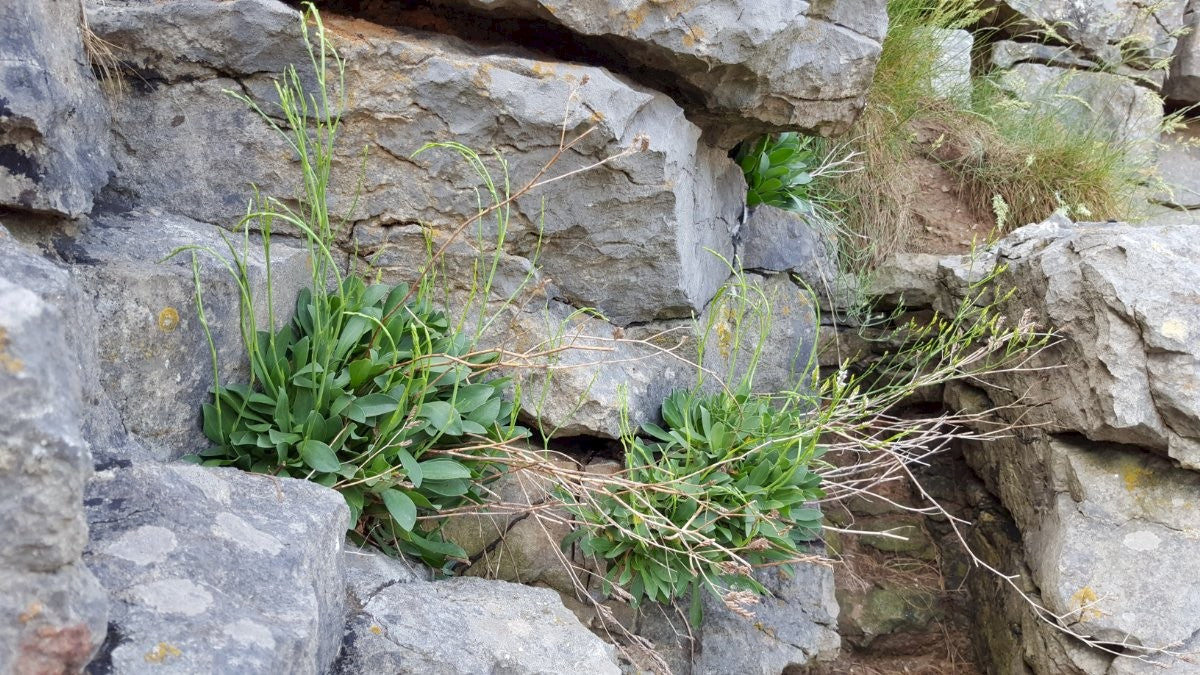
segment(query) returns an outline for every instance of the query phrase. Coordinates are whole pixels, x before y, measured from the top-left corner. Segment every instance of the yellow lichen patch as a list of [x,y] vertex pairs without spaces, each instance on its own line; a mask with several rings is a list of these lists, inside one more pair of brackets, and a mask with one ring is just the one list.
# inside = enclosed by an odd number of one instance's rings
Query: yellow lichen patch
[[171,307],[166,307],[159,312],[157,319],[157,325],[159,329],[164,332],[170,332],[174,330],[178,327],[180,320],[177,310]]
[[164,642],[160,642],[150,651],[144,655],[144,660],[149,663],[164,663],[168,658],[175,657],[180,657],[183,653],[176,647]]
[[369,629],[372,634],[379,635],[383,634],[383,629],[377,625],[372,625]]
[[492,82],[492,78],[490,73],[491,65],[487,63],[480,63],[472,79],[473,84],[479,89],[484,90],[490,88]]
[[1101,618],[1103,615],[1096,605],[1098,601],[1098,597],[1094,590],[1089,586],[1085,586],[1071,596],[1070,602],[1079,614],[1079,621],[1087,621]]
[[705,32],[698,26],[689,26],[688,32],[682,39],[683,44],[688,47],[692,47],[701,42],[702,42],[705,36]]
[[1186,323],[1179,319],[1171,318],[1164,321],[1160,329],[1163,336],[1172,339],[1182,341],[1187,339],[1190,331]]
[[16,374],[22,371],[24,367],[23,361],[10,353],[8,350],[10,342],[6,329],[0,326],[0,365],[11,374]]
[[19,621],[23,624],[27,623],[38,616],[43,612],[44,608],[42,604],[36,601],[29,604],[24,612],[21,613],[18,617]]
[[1129,462],[1127,466],[1123,467],[1120,471],[1120,475],[1124,483],[1126,490],[1131,492],[1147,483],[1147,479],[1154,474],[1143,466],[1134,462]]
[[541,79],[555,78],[556,72],[554,65],[548,62],[537,61],[532,64],[531,73]]

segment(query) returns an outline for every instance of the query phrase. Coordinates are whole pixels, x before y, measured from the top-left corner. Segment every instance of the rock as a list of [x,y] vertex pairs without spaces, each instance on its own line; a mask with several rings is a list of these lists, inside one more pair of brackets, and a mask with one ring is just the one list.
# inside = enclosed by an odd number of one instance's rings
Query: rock
[[870,276],[868,290],[869,295],[878,297],[886,306],[931,307],[943,293],[939,283],[938,269],[944,256],[935,254],[921,253],[897,252],[891,256],[877,267]]
[[427,673],[434,675],[466,673],[553,674],[570,672],[591,673],[619,673],[614,649],[581,625],[572,613],[565,608],[554,591],[503,582],[464,577],[444,581],[400,583],[385,586],[366,601],[361,611],[351,616],[337,673]]
[[113,600],[108,643],[90,667],[97,672],[127,673],[144,672],[149,663],[162,672],[259,672],[324,673],[338,654],[342,633],[345,590],[342,547],[350,513],[340,494],[310,482],[187,465],[124,462],[97,473],[87,488],[87,507],[92,536],[85,558]]
[[[774,674],[813,666],[837,656],[840,643],[837,626],[839,608],[834,596],[833,572],[829,567],[816,564],[798,564],[788,577],[775,568],[757,571],[756,576],[770,591],[747,610],[754,614],[751,619],[737,614],[706,592],[704,599],[704,619],[700,629],[688,629],[686,606],[676,613],[656,606],[645,607],[638,633],[655,641],[657,648],[677,672],[709,675]],[[689,661],[688,634],[695,634],[699,647]]]
[[938,97],[970,103],[971,93],[971,56],[974,40],[970,32],[960,29],[936,29],[930,29],[938,44],[938,54],[931,68],[932,78],[931,84],[934,92]]
[[[1163,140],[1163,146],[1159,149],[1157,168],[1165,188],[1151,198],[1152,202],[1180,209],[1190,209],[1200,207],[1200,126],[1191,124],[1166,136]],[[1152,217],[1149,222],[1160,223],[1159,219]]]
[[1169,99],[1187,103],[1200,102],[1200,36],[1195,35],[1200,27],[1200,17],[1195,0],[1188,0],[1182,23],[1190,30],[1179,37],[1170,66],[1169,75],[1163,90],[1164,96]]
[[395,558],[386,555],[373,548],[358,548],[352,545],[347,545],[343,554],[346,582],[347,604],[348,610],[358,610],[377,592],[387,585],[432,580],[434,571],[421,563],[404,557]]
[[1083,52],[1109,66],[1132,62],[1143,68],[1148,68],[1174,54],[1177,34],[1184,25],[1183,17],[1186,0],[1167,0],[1148,6],[1136,0],[1105,0],[1097,4],[1090,0],[1000,0],[1000,4],[1026,20],[1010,23],[1009,29],[1018,32],[1050,25],[1055,34],[1081,48]]
[[1092,440],[1138,445],[1166,455],[1191,468],[1200,467],[1200,399],[1192,386],[1200,375],[1200,360],[1194,336],[1200,332],[1200,299],[1188,290],[1200,284],[1200,246],[1190,229],[1173,226],[1080,223],[1053,220],[1016,230],[998,244],[999,260],[1009,266],[1002,283],[1017,289],[1006,310],[1013,318],[1026,313],[1036,324],[1055,331],[1062,341],[1035,363],[1042,365],[1071,364],[1070,368],[1052,368],[1032,377],[1016,374],[1006,383],[1016,391],[1027,392],[1028,423],[1077,432]]
[[1082,131],[1107,137],[1113,142],[1125,145],[1134,158],[1148,162],[1153,159],[1163,115],[1162,101],[1152,92],[1129,79],[1108,73],[1082,71],[1022,62],[1000,76],[1000,85],[1022,100],[1029,102]]
[[789,272],[795,275],[819,295],[832,296],[838,275],[836,232],[833,225],[822,221],[814,216],[808,216],[768,206],[760,206],[753,210],[738,234],[739,242],[738,253],[742,266],[747,270],[778,272]]
[[[573,171],[617,155],[608,164],[558,180],[519,199],[508,223],[508,250],[531,259],[537,257],[571,305],[596,308],[616,324],[686,316],[703,308],[727,276],[725,265],[706,248],[728,257],[745,198],[741,172],[727,154],[700,141],[700,131],[668,97],[620,79],[603,69],[489,53],[453,38],[328,17],[325,23],[347,64],[346,89],[349,95],[330,194],[331,209],[340,215],[358,200],[353,220],[372,225],[423,224],[447,232],[478,210],[478,179],[452,151],[440,150],[409,158],[425,141],[455,140],[486,154],[502,148],[515,190],[558,152],[564,129],[568,140],[592,127],[596,130],[564,154],[547,176]],[[286,199],[296,195],[300,179],[289,149],[256,116],[222,90],[250,91],[269,108],[274,95],[267,73],[222,55],[240,47],[266,54],[287,55],[295,39],[282,37],[285,12],[275,2],[241,0],[238,17],[261,30],[239,31],[225,43],[192,42],[226,35],[201,26],[204,10],[186,9],[205,0],[93,8],[94,25],[141,63],[164,64],[179,54],[190,54],[187,71],[203,70],[187,77],[164,65],[142,90],[110,102],[120,148],[114,193],[207,222],[232,223],[244,213],[252,182],[266,194]],[[188,21],[176,30],[155,33],[136,29],[150,12],[164,12],[161,22]],[[493,236],[498,225],[489,217],[485,236]],[[363,147],[367,148],[366,171],[360,174]],[[488,161],[497,178],[501,167]]]
[[[164,260],[176,247],[198,245],[229,255],[216,227],[154,211],[98,216],[79,235],[54,238],[53,250],[70,268],[73,280],[83,292],[91,316],[80,324],[89,326],[98,358],[97,371],[87,375],[94,378],[120,414],[120,426],[147,445],[149,456],[167,460],[209,446],[200,429],[200,403],[207,401],[213,373],[208,340],[196,314],[194,278],[189,253]],[[249,374],[238,321],[240,290],[226,268],[208,253],[197,253],[208,321],[221,366],[221,382],[248,381]],[[258,325],[265,328],[272,314],[277,325],[292,319],[297,291],[311,281],[307,253],[276,238],[272,246],[272,307],[267,307],[266,266],[257,243],[253,243],[247,260]],[[120,447],[97,447],[100,460],[124,453]]]
[[770,394],[801,389],[811,384],[811,377],[816,368],[815,347],[818,325],[813,294],[792,282],[787,274],[762,275],[746,273],[744,290],[734,286],[710,306],[700,318],[698,328],[702,340],[707,335],[703,361],[709,386],[716,390],[723,384],[735,387],[747,376],[754,364],[752,387],[754,391]]
[[1160,68],[1155,68],[1148,70],[1132,67],[1123,63],[1103,65],[1097,60],[1083,57],[1071,46],[1056,45],[1039,42],[1020,42],[1009,40],[997,40],[991,43],[991,65],[998,69],[1008,69],[1019,63],[1031,63],[1075,69],[1110,72],[1130,79],[1156,90],[1162,87],[1167,76],[1166,71]]
[[0,24],[7,27],[0,39],[0,82],[4,83],[0,104],[0,206],[76,217],[91,210],[94,195],[107,182],[113,165],[109,152],[108,116],[84,49],[79,3],[68,0],[13,0],[0,7]]
[[839,632],[855,645],[865,647],[881,636],[922,629],[939,615],[937,599],[933,591],[925,588],[909,587],[884,583],[880,586],[873,586],[861,592],[841,590],[837,593],[837,603],[841,609],[838,621]]
[[69,336],[74,326],[53,300],[70,289],[66,273],[16,243],[6,229],[0,226],[0,406],[5,412],[0,417],[0,531],[5,532],[0,544],[0,671],[18,673],[77,672],[104,638],[107,606],[102,588],[80,560],[88,532],[83,513],[83,487],[91,471],[91,456],[79,426],[82,407],[78,365],[72,362]]
[[[1036,431],[1019,438],[972,448],[966,457],[1012,514],[1021,533],[1032,576],[1050,613],[1062,616],[1079,631],[1100,640],[1121,641],[1150,648],[1174,646],[1200,632],[1200,597],[1178,591],[1190,584],[1200,565],[1199,508],[1192,497],[1200,487],[1200,474],[1175,467],[1170,462],[1130,447],[1091,442],[1070,436],[1048,437]],[[1170,565],[1148,568],[1140,562],[1149,558],[1172,561]],[[1090,674],[1110,671],[1086,669]]]
[[786,0],[764,0],[751,5],[731,0],[677,6],[649,0],[630,3],[603,0],[563,3],[544,0],[455,0],[451,3],[520,14],[557,24],[583,36],[600,38],[598,49],[627,61],[630,72],[643,71],[660,87],[687,102],[690,117],[698,118],[722,148],[763,132],[801,129],[827,136],[845,132],[863,106],[887,24],[885,3],[873,0],[799,4]]

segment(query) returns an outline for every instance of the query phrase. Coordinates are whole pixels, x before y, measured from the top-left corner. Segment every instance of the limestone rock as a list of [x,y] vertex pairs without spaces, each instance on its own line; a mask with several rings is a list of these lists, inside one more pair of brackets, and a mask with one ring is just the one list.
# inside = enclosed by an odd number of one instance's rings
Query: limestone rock
[[1193,385],[1200,375],[1200,357],[1194,336],[1200,332],[1200,300],[1189,290],[1200,284],[1200,245],[1188,227],[1084,223],[1074,225],[1054,220],[1017,230],[999,243],[999,256],[1009,266],[1004,282],[1017,289],[1008,311],[1015,317],[1028,310],[1031,320],[1060,334],[1062,342],[1046,355],[1045,363],[1069,363],[1071,367],[1053,369],[1011,384],[1023,392],[1028,383],[1029,422],[1081,433],[1089,439],[1137,445],[1165,454],[1191,468],[1200,468],[1200,400]]
[[[1200,140],[1200,127],[1191,124],[1170,134],[1163,139],[1163,147],[1159,150],[1157,168],[1166,188],[1151,198],[1153,202],[1179,209],[1192,209],[1200,207]],[[1159,219],[1151,215],[1150,222],[1159,223]]]
[[[88,318],[79,322],[89,327],[98,359],[96,372],[89,372],[120,414],[120,426],[148,446],[149,455],[166,460],[209,446],[200,431],[200,404],[208,400],[207,392],[213,381],[208,340],[197,316],[191,258],[188,253],[164,260],[177,247],[197,244],[227,255],[228,250],[215,227],[154,211],[98,216],[79,234],[54,238],[53,251],[70,266],[71,276],[86,298]],[[239,289],[225,267],[206,252],[197,253],[208,324],[219,356],[222,382],[245,381],[249,378],[238,322]],[[258,244],[252,242],[247,260],[258,325],[265,328],[272,313],[278,325],[292,318],[297,290],[309,283],[308,254],[277,239],[272,246],[273,307],[267,305],[266,266]],[[122,454],[120,447],[98,447],[100,458]]]
[[[968,460],[1009,509],[1021,531],[1032,575],[1050,612],[1063,615],[1082,632],[1102,640],[1122,641],[1153,648],[1185,642],[1200,630],[1200,597],[1178,590],[1189,585],[1200,559],[1197,505],[1191,496],[1200,488],[1200,474],[1177,468],[1168,461],[1128,447],[1096,443],[1069,437],[1040,436],[984,445],[968,453]],[[1172,564],[1147,566],[1147,560],[1169,560]],[[1177,664],[1181,672],[1190,672],[1184,664]],[[1106,672],[1089,668],[1082,672]]]
[[439,675],[475,673],[509,673],[513,675],[555,675],[559,673],[619,673],[614,648],[583,627],[552,590],[460,576],[446,581],[398,583],[385,586],[365,602],[361,610],[351,616],[337,672],[348,674],[388,672]]
[[689,635],[686,607],[677,613],[657,607],[646,607],[638,633],[655,641],[658,649],[677,672],[710,675],[770,675],[802,669],[836,657],[840,644],[837,626],[839,608],[835,599],[832,568],[814,564],[799,564],[788,577],[777,569],[760,570],[756,576],[770,592],[748,608],[753,618],[740,616],[706,593],[704,600],[704,620],[699,630],[691,629],[699,643],[695,654],[690,658],[685,636]]
[[971,96],[971,56],[974,40],[972,34],[966,30],[931,29],[938,45],[938,54],[932,67],[932,87],[936,95],[940,97],[969,103]]
[[82,405],[78,368],[72,360],[69,335],[74,325],[55,302],[57,296],[71,292],[69,280],[63,271],[15,242],[5,228],[0,227],[0,406],[5,412],[0,417],[0,529],[5,533],[0,543],[0,671],[18,673],[79,671],[104,637],[107,605],[102,589],[80,559],[88,535],[83,513],[83,489],[92,467],[88,446],[79,427]]
[[1012,24],[1018,30],[1047,25],[1052,26],[1055,32],[1107,66],[1133,62],[1145,68],[1174,54],[1177,33],[1184,25],[1184,11],[1187,0],[1168,0],[1149,5],[1137,0],[1000,0],[1001,5],[1025,20]]
[[[564,131],[568,140],[592,127],[596,129],[562,156],[547,177],[580,169],[617,154],[609,164],[556,181],[519,199],[511,214],[508,247],[514,253],[539,260],[566,300],[578,307],[595,307],[616,324],[689,315],[703,307],[727,276],[724,264],[705,249],[730,257],[745,194],[741,172],[725,153],[700,141],[700,131],[667,96],[632,84],[602,69],[496,54],[448,37],[328,17],[325,22],[346,63],[347,106],[330,197],[332,212],[342,214],[358,199],[354,220],[375,225],[424,224],[447,232],[478,210],[477,177],[451,152],[442,150],[409,158],[425,141],[459,141],[487,156],[494,148],[504,151],[514,189],[526,183],[558,150]],[[241,47],[270,56],[262,68],[273,68],[295,47],[282,5],[264,0],[238,2],[239,20],[259,30],[217,32],[201,25],[205,11],[186,8],[208,0],[187,0],[168,4],[96,5],[91,12],[100,34],[154,70],[145,87],[111,103],[120,148],[114,193],[207,222],[231,223],[244,213],[251,182],[266,194],[286,199],[296,195],[300,180],[291,153],[253,113],[221,90],[248,91],[272,110],[271,72],[224,55]],[[157,33],[136,28],[144,22],[177,22],[179,27]],[[185,77],[174,55],[188,54]],[[365,173],[360,174],[363,147],[368,148]],[[488,218],[489,236],[498,225]],[[488,163],[498,179],[501,167]]]
[[186,465],[122,462],[98,473],[88,486],[87,505],[92,534],[85,559],[114,601],[108,642],[91,667],[99,672],[126,673],[144,672],[150,663],[157,671],[177,673],[214,672],[325,673],[337,655],[341,641],[345,592],[342,549],[349,512],[340,494],[309,482]]
[[454,0],[455,4],[515,12],[558,24],[580,35],[603,38],[606,50],[620,54],[635,68],[657,72],[668,89],[676,89],[680,99],[688,102],[689,112],[703,123],[725,147],[761,132],[801,128],[827,136],[845,132],[860,110],[873,75],[887,23],[885,3],[877,0],[837,0],[833,2],[807,3],[790,0],[762,0],[751,4],[730,0],[678,5],[650,0],[629,3],[606,0],[563,2],[544,0]]
[[1200,14],[1196,0],[1188,0],[1182,22],[1190,31],[1179,37],[1170,67],[1170,71],[1163,92],[1167,98],[1188,103],[1200,102],[1200,35],[1197,35],[1197,30],[1200,26]]
[[1082,129],[1094,129],[1114,142],[1124,144],[1135,157],[1146,160],[1153,158],[1163,115],[1162,102],[1150,90],[1136,84],[1133,80],[1109,73],[1081,71],[1030,63],[1021,63],[1001,75],[1000,84],[1018,98],[1033,104],[1046,113]]
[[107,182],[113,165],[109,152],[108,116],[84,49],[79,3],[71,0],[11,0],[0,6],[0,24],[6,27],[0,38],[0,159],[0,206],[76,217],[90,211],[95,193]]
[[836,241],[833,225],[825,223],[815,216],[808,216],[768,206],[759,206],[752,211],[738,234],[739,241],[738,254],[744,269],[777,272],[790,272],[798,277],[818,294],[831,295],[838,275]]

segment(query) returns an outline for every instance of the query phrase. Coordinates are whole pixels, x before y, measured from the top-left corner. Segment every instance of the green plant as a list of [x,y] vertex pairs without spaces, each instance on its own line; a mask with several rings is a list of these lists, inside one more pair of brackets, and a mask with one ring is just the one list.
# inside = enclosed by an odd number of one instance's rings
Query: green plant
[[[438,566],[463,552],[431,529],[418,527],[418,516],[470,502],[490,471],[488,448],[524,434],[515,424],[514,403],[504,400],[505,379],[483,379],[500,357],[497,352],[474,350],[475,334],[468,334],[432,304],[431,275],[422,275],[415,286],[370,284],[354,274],[343,275],[333,253],[337,230],[330,218],[326,198],[344,94],[342,61],[327,39],[318,13],[311,3],[301,20],[319,90],[314,96],[305,92],[294,66],[275,84],[286,125],[280,125],[249,98],[232,91],[289,143],[302,168],[304,195],[297,210],[276,199],[260,197],[239,224],[243,245],[240,251],[225,234],[228,256],[213,250],[183,247],[192,252],[200,322],[208,330],[195,254],[203,250],[222,261],[240,288],[240,325],[251,373],[249,383],[220,384],[213,347],[214,399],[203,407],[203,430],[213,445],[191,459],[207,464],[308,479],[339,490],[352,510],[355,536],[391,551],[404,551]],[[300,292],[293,320],[276,331],[273,313],[267,330],[258,330],[248,269],[252,223],[260,234],[267,271],[267,307],[272,306],[271,234],[278,220],[304,235],[312,270],[311,287]],[[337,77],[336,96],[331,98],[327,83],[330,64]],[[315,39],[310,39],[309,21],[316,29]]]
[[755,395],[744,387],[735,392],[724,391],[706,395],[687,390],[676,390],[661,406],[666,429],[647,422],[641,429],[645,437],[625,434],[626,480],[656,489],[630,490],[618,485],[590,504],[571,507],[584,524],[566,543],[578,542],[585,553],[607,561],[606,583],[627,588],[635,607],[644,600],[667,602],[691,593],[693,623],[699,623],[702,593],[746,589],[757,595],[766,591],[748,572],[751,567],[791,562],[805,556],[804,545],[820,535],[821,512],[807,504],[825,495],[812,465],[821,455],[816,429],[797,435],[797,411],[789,405],[776,406],[771,397]]
[[762,204],[804,213],[812,212],[812,204],[809,187],[813,180],[813,170],[819,162],[813,147],[813,139],[794,132],[785,132],[774,136],[768,135],[753,143],[743,145],[737,156],[737,160],[742,169],[748,186],[747,195],[747,206],[752,208]]

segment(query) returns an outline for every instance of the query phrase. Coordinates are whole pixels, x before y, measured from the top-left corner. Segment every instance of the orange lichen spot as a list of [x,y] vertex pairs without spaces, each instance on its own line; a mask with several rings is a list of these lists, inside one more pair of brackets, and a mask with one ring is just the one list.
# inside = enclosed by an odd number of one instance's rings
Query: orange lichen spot
[[546,79],[556,76],[556,71],[554,65],[550,63],[541,61],[537,61],[532,64],[531,73],[541,79]]
[[688,32],[683,36],[682,41],[685,46],[692,47],[704,40],[705,33],[702,29],[696,26],[689,26]]
[[24,612],[21,613],[18,617],[19,621],[23,624],[27,623],[42,614],[44,608],[42,604],[36,601],[29,604]]
[[631,31],[635,31],[645,22],[648,13],[646,9],[643,7],[632,10],[627,14],[628,26]]
[[180,657],[183,653],[176,647],[164,642],[159,642],[153,649],[144,655],[144,660],[149,663],[163,663],[168,659],[174,657]]
[[157,319],[157,325],[160,331],[166,332],[170,332],[176,329],[181,321],[177,310],[171,307],[166,307],[159,312]]
[[10,339],[5,328],[0,327],[0,365],[11,374],[16,374],[22,371],[24,367],[23,361],[9,352]]
[[493,67],[487,63],[482,63],[477,66],[476,71],[472,79],[473,84],[480,89],[486,89],[490,87],[492,80],[490,72]]

